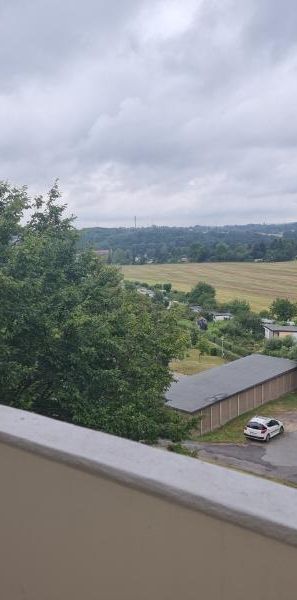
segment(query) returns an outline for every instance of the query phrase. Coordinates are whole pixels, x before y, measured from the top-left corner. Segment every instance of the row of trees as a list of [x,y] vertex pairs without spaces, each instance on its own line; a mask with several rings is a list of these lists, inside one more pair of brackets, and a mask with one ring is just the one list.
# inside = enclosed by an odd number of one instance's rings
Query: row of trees
[[242,244],[242,243],[233,244],[226,241],[218,243],[214,245],[204,245],[200,243],[191,245],[186,255],[191,262],[239,262],[257,260],[272,262],[286,261],[295,259],[297,255],[297,239],[294,240],[290,239],[269,238],[266,242],[261,241],[253,243]]
[[71,219],[65,217],[65,207],[61,205],[58,187],[54,186],[46,197],[29,198],[25,188],[19,189],[0,183],[0,374],[1,402],[7,405],[30,410],[59,419],[138,440],[154,441],[160,436],[178,440],[185,436],[192,424],[164,407],[163,395],[172,378],[168,364],[173,357],[181,356],[188,343],[188,336],[178,324],[177,318],[159,303],[154,303],[122,285],[121,277],[117,269],[99,261],[91,251],[77,251],[78,235]]
[[[201,306],[206,310],[219,308],[219,309],[229,310],[235,315],[246,313],[250,312],[250,306],[248,302],[244,300],[236,299],[223,304],[218,304],[216,297],[216,291],[213,286],[204,282],[200,282],[195,286],[194,286],[189,294],[188,293],[187,299],[190,304],[196,304]],[[276,298],[271,304],[268,310],[261,311],[258,317],[263,317],[272,318],[282,322],[285,322],[292,319],[297,316],[297,303],[291,301],[287,298]]]
[[[107,260],[115,264],[124,264],[145,263],[150,260],[158,263],[177,262],[184,258],[192,262],[243,261],[261,260],[266,261],[283,261],[295,259],[297,255],[297,225],[290,224],[290,227],[285,226],[257,226],[235,227],[190,227],[186,228],[170,227],[153,227],[134,229],[126,229],[122,228],[114,229],[95,228],[85,229],[80,232],[79,245],[83,248],[87,247],[102,248],[110,250]],[[268,233],[272,230],[280,233]]]

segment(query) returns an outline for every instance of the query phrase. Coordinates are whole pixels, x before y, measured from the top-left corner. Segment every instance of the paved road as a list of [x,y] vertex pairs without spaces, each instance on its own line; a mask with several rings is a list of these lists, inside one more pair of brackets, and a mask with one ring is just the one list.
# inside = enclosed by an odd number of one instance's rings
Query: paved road
[[204,443],[188,442],[183,445],[190,449],[196,449],[200,459],[210,460],[226,466],[231,466],[258,474],[261,474],[297,484],[297,431],[291,431],[274,438],[267,444],[255,441],[248,441],[244,444]]

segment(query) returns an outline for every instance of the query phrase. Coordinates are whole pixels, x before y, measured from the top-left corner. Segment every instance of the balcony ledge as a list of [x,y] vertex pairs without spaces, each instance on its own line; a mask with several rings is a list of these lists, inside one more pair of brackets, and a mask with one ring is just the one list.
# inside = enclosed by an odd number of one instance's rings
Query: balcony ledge
[[292,545],[297,546],[297,490],[257,477],[150,447],[131,441],[51,419],[32,413],[0,405],[0,442],[43,456],[56,462],[61,462],[74,468],[102,476],[131,487],[217,518],[232,523]]

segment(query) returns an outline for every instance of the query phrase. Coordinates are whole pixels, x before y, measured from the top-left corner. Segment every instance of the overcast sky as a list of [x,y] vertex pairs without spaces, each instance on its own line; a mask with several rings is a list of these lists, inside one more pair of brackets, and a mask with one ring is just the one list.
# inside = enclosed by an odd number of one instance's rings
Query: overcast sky
[[297,0],[0,0],[0,178],[19,184],[28,184],[31,190],[43,193],[58,176],[64,196],[79,226],[112,225],[131,225],[136,214],[139,225],[164,224],[179,225],[290,221],[297,218]]

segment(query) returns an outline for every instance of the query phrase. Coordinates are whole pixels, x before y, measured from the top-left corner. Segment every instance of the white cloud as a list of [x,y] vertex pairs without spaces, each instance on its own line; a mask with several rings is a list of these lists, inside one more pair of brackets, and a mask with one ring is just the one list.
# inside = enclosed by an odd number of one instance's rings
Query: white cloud
[[185,0],[181,3],[180,0],[161,0],[156,2],[152,2],[144,6],[139,15],[136,21],[136,29],[141,43],[149,41],[158,41],[167,40],[183,34],[191,27],[194,18],[197,14],[202,4],[202,0]]

